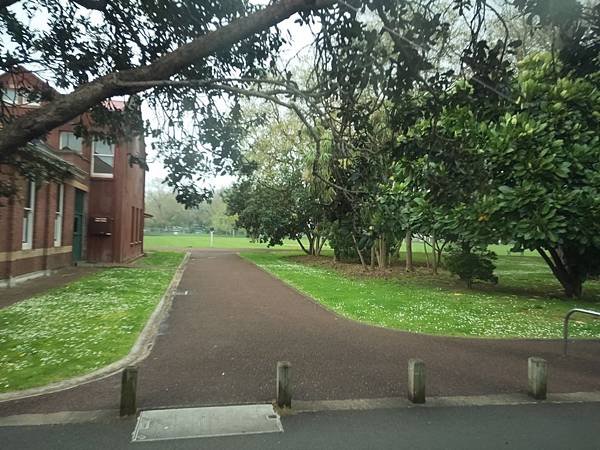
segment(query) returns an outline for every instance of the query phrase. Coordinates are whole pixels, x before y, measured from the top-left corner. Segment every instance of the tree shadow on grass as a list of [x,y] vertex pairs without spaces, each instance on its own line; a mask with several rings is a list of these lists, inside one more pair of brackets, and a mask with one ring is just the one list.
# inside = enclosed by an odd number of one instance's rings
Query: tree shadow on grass
[[[565,296],[560,283],[556,280],[540,258],[529,256],[499,256],[498,272],[499,282],[495,285],[490,283],[474,282],[471,290],[467,288],[464,282],[441,268],[438,275],[433,275],[425,260],[423,255],[414,262],[415,271],[407,273],[402,260],[394,260],[389,268],[383,269],[364,269],[358,261],[333,261],[332,256],[318,256],[293,255],[286,258],[299,263],[334,270],[343,275],[355,278],[366,279],[384,279],[408,285],[416,285],[420,287],[428,287],[474,295],[481,294],[488,296],[514,296],[526,299],[547,299],[573,301]],[[600,304],[600,280],[589,280],[584,285],[584,292],[580,301],[592,304]]]

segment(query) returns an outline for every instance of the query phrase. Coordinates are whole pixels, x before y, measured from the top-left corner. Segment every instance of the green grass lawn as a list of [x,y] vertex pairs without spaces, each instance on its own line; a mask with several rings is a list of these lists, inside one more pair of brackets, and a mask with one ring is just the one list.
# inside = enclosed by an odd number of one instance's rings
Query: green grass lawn
[[128,353],[155,307],[165,291],[182,259],[182,255],[177,253],[157,252],[137,261],[133,268],[108,268],[83,278],[64,287],[55,289],[0,310],[0,392],[24,389],[87,373],[116,361]]
[[[513,247],[512,245],[502,244],[490,244],[487,248],[491,251],[495,252],[497,255],[502,256],[510,255],[511,256],[534,256],[539,257],[538,253],[534,251],[526,250],[522,253],[515,253],[510,251]],[[413,242],[413,253],[424,253],[424,247],[422,242],[415,239]],[[428,246],[427,251],[431,254],[431,250]],[[401,250],[405,249],[401,246]]]
[[[562,334],[562,319],[569,309],[579,307],[600,310],[600,281],[590,281],[585,284],[586,301],[565,300],[560,297],[561,290],[541,258],[532,256],[499,256],[497,263],[500,282],[497,286],[476,284],[474,289],[468,290],[457,280],[446,273],[434,277],[423,271],[413,275],[391,275],[387,278],[362,276],[343,273],[327,264],[321,264],[317,261],[301,263],[281,253],[247,253],[241,255],[342,316],[372,324],[409,331],[441,335],[506,338],[560,338]],[[571,335],[575,337],[600,338],[600,320],[585,319],[578,315],[571,323]],[[425,255],[417,255],[416,260],[422,260]]]
[[[209,234],[163,234],[157,235],[149,234],[144,236],[144,248],[148,250],[182,249],[191,248],[211,248]],[[216,236],[215,234],[212,248],[219,249],[269,249],[266,243],[253,242],[249,237]],[[284,240],[284,245],[272,247],[271,250],[301,250],[297,242],[294,240]],[[489,249],[496,252],[499,255],[508,255],[511,246],[507,245],[490,245]],[[422,242],[415,240],[413,246],[413,251],[417,256],[424,251]],[[327,243],[324,247],[324,254],[330,254],[331,252]],[[536,255],[536,253],[527,250],[524,255]],[[306,239],[303,239],[303,243],[308,249],[308,243]]]
[[[144,248],[148,250],[155,250],[197,248],[211,248],[210,241],[210,235],[206,234],[166,234],[156,235],[150,234],[144,236]],[[216,236],[215,234],[212,248],[219,249],[269,249],[266,243],[253,242],[249,237]],[[284,240],[284,245],[272,247],[271,250],[301,250],[297,242],[294,240]],[[508,255],[511,245],[490,245],[489,249],[496,252],[499,255]],[[422,242],[415,240],[413,246],[413,251],[417,256],[424,251]],[[332,252],[327,244],[324,247],[324,254],[329,254]],[[524,255],[538,255],[535,253],[527,250]],[[303,239],[303,243],[308,249],[308,243],[306,239]]]
[[[210,236],[205,234],[181,234],[175,235],[171,234],[167,235],[144,235],[144,249],[161,249],[204,248],[210,248]],[[214,235],[213,248],[230,249],[249,249],[268,248],[266,243],[253,242],[247,237],[218,236]],[[283,246],[278,246],[274,249],[300,249],[298,242],[291,240],[286,240]]]

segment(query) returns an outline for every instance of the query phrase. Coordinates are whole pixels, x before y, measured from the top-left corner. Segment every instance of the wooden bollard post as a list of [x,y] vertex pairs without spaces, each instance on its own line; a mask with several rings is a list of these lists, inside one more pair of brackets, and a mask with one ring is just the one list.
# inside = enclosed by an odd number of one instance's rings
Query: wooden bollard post
[[135,415],[137,410],[136,401],[136,393],[138,369],[134,366],[129,366],[124,369],[122,373],[121,398],[120,401],[120,417],[124,416]]
[[279,361],[277,364],[277,404],[279,408],[286,407],[291,408],[292,395],[291,382],[291,363],[284,361]]
[[408,363],[408,399],[413,403],[425,403],[426,399],[425,388],[426,383],[425,366],[424,362],[419,359],[410,359]]
[[547,376],[548,372],[547,367],[547,363],[545,359],[537,357],[530,357],[528,360],[528,392],[530,396],[538,400],[542,400],[546,399],[547,393]]

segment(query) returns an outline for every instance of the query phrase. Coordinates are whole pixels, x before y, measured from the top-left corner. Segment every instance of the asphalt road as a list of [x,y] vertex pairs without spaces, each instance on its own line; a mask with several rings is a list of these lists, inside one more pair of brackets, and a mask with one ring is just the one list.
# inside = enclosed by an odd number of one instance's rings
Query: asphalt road
[[284,433],[213,438],[176,440],[147,443],[129,443],[135,423],[132,419],[90,424],[0,428],[0,446],[3,450],[40,449],[50,450],[91,449],[172,449],[217,450],[234,449],[255,450],[283,449],[290,450],[323,449],[332,450],[375,449],[379,450],[392,449],[430,450],[441,449],[518,449],[571,450],[600,448],[600,435],[597,430],[600,419],[600,404],[539,404],[535,405],[440,408],[413,408],[405,409],[316,413],[282,417]]

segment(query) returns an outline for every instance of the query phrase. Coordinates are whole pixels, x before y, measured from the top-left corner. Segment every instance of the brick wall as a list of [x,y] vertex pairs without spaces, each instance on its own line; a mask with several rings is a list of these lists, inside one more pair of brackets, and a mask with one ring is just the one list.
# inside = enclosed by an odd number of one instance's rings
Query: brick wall
[[[90,142],[83,142],[81,153],[60,150],[60,132],[74,132],[76,122],[61,125],[47,134],[46,141],[59,157],[79,168],[82,172],[74,186],[65,185],[65,193],[62,240],[61,247],[73,246],[73,216],[75,200],[75,186],[87,192],[84,225],[83,258],[93,262],[127,262],[139,256],[143,253],[142,233],[136,230],[132,239],[131,227],[143,230],[145,171],[137,165],[130,165],[129,155],[145,156],[143,137],[124,139],[115,146],[114,178],[91,178],[92,146]],[[3,206],[0,198],[0,280],[29,272],[52,269],[71,263],[70,254],[55,254],[57,250],[54,246],[54,221],[57,187],[52,183],[40,185],[36,193],[34,236],[31,250],[22,249],[23,204],[21,199],[16,199],[14,203]],[[91,235],[86,233],[88,220],[96,216],[110,218],[113,228],[112,236]],[[23,73],[17,82],[8,74],[0,75],[0,81],[12,86],[19,82],[34,86],[46,84],[32,73]],[[12,168],[0,166],[0,177],[16,177]],[[26,113],[31,106],[20,105],[10,109],[17,115]],[[77,118],[87,126],[91,125],[90,116],[85,114]],[[125,106],[121,103],[113,102],[117,108]],[[40,254],[40,248],[49,250]]]
[[19,190],[16,196],[11,199],[2,199],[0,209],[0,268],[0,284],[6,284],[7,280],[29,274],[45,273],[71,264],[71,251],[73,228],[74,188],[68,184],[64,184],[64,194],[61,242],[55,245],[54,236],[54,230],[59,188],[58,184],[51,182],[36,184],[33,220],[33,229],[32,244],[30,249],[24,249],[22,244],[25,191],[28,180],[16,174],[12,168],[5,166],[0,168],[0,176],[7,177],[14,181]]
[[143,140],[136,138],[129,141],[119,142],[115,147],[114,169],[112,178],[91,178],[89,198],[89,218],[92,222],[96,216],[106,218],[111,222],[112,236],[89,234],[88,239],[88,259],[93,262],[126,262],[141,256],[143,249],[142,243],[143,237],[138,233],[132,242],[131,231],[132,223],[136,222],[134,215],[138,217],[137,222],[139,227],[143,227],[145,170],[138,165],[129,163],[129,154],[139,154],[144,151]]

